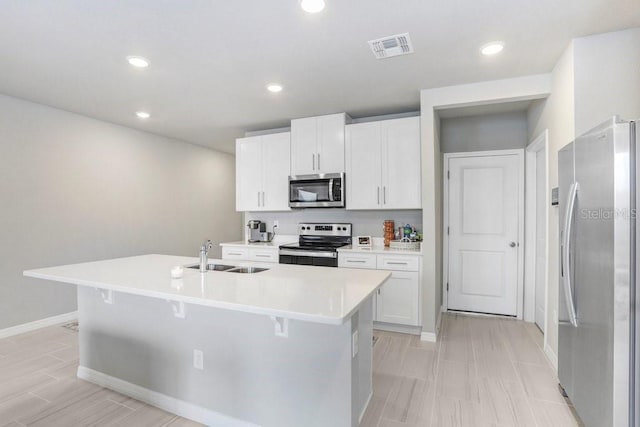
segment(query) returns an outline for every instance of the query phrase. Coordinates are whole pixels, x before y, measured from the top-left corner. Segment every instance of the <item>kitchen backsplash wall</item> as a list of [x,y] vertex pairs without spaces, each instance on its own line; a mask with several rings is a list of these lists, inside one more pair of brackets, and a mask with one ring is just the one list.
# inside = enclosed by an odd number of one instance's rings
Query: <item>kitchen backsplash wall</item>
[[267,222],[269,232],[275,219],[280,223],[276,234],[298,235],[297,224],[303,222],[341,222],[353,224],[353,235],[369,235],[373,237],[383,237],[383,221],[388,219],[395,220],[396,228],[401,225],[410,224],[422,232],[422,210],[376,211],[352,211],[341,209],[324,209],[303,209],[286,212],[245,212],[245,224],[252,219]]

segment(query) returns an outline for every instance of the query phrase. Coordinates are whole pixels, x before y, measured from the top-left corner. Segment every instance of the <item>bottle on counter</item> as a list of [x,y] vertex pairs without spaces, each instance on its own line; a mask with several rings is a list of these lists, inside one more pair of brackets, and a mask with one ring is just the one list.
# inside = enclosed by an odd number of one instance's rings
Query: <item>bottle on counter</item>
[[384,223],[384,246],[389,248],[391,240],[393,240],[395,236],[394,234],[395,232],[395,224],[393,220],[385,220]]

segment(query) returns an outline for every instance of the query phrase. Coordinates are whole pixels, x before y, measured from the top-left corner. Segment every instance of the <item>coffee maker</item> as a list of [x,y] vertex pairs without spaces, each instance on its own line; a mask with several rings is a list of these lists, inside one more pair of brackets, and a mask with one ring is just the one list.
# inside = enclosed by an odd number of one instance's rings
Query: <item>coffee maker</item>
[[267,242],[271,242],[273,239],[275,233],[266,231],[267,224],[259,220],[251,220],[246,224],[249,229],[248,243]]

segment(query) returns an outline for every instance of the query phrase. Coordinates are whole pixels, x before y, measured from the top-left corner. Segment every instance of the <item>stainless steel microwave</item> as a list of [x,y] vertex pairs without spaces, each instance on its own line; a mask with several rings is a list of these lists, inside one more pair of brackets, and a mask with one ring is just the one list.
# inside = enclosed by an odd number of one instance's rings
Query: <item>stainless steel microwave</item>
[[289,177],[289,206],[292,208],[305,208],[332,207],[341,208],[345,207],[344,186],[344,173],[336,174],[300,175]]

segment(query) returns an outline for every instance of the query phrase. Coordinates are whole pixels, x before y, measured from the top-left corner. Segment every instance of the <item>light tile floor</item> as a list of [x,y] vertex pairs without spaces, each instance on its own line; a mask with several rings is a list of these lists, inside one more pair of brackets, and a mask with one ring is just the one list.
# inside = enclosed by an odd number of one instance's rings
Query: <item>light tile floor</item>
[[154,427],[158,426],[185,427],[201,425],[76,378],[78,359],[77,332],[60,326],[53,326],[32,332],[0,340],[0,426],[74,427],[79,426],[103,426]]
[[[374,347],[374,395],[361,425],[365,427],[525,426],[554,427],[580,425],[558,391],[556,378],[542,351],[542,335],[534,325],[505,319],[444,315],[439,344],[423,342],[416,336],[376,331],[377,342]],[[0,426],[31,426],[62,427],[85,426],[186,427],[201,425],[76,378],[77,360],[77,332],[57,325],[29,333],[0,340]]]
[[543,336],[534,324],[508,319],[447,314],[443,316],[439,343],[420,342],[419,337],[387,332],[375,331],[377,339],[374,349],[373,377],[374,395],[362,422],[361,427],[446,427],[519,426],[560,427],[582,425],[559,391],[557,378],[542,349]]

